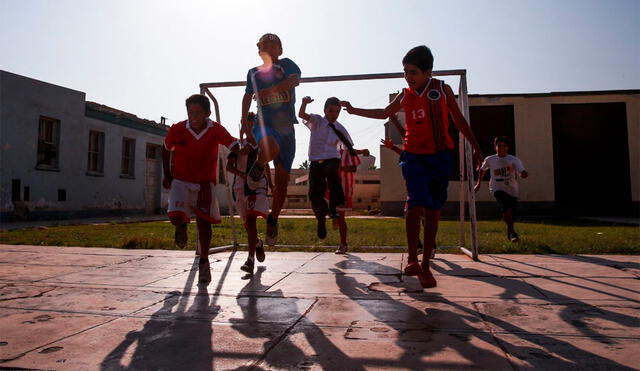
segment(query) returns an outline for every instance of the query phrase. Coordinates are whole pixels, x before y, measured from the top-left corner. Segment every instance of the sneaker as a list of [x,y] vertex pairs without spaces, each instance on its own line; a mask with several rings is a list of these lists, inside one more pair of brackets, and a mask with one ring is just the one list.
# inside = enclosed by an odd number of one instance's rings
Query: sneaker
[[276,218],[274,218],[270,213],[267,218],[267,223],[266,238],[265,238],[267,245],[271,246],[275,246],[278,240],[278,222]]
[[176,227],[174,237],[175,243],[180,249],[184,249],[187,245],[188,240],[187,229],[187,223],[184,223]]
[[211,279],[210,264],[208,260],[203,262],[201,261],[199,264],[199,282],[202,283],[207,283],[211,281]]
[[336,249],[335,254],[346,254],[348,249],[348,245],[346,244],[341,244],[337,250]]
[[246,183],[249,188],[253,191],[259,188],[261,181],[265,176],[264,171],[264,166],[259,164],[256,160],[252,166],[247,175]]
[[239,268],[243,271],[250,274],[253,274],[254,268],[254,261],[251,259],[247,259],[243,265]]
[[256,257],[259,263],[260,262],[264,262],[265,258],[264,244],[262,240],[258,239],[258,242],[256,246]]
[[319,218],[321,219],[317,219],[317,235],[319,239],[325,239],[327,235],[326,224],[326,219],[324,218]]
[[508,234],[508,238],[512,243],[516,243],[520,241],[519,236],[515,231]]
[[404,274],[408,276],[414,276],[418,275],[421,271],[421,268],[419,263],[416,259],[415,261],[409,261],[407,265],[405,266],[404,270]]
[[437,283],[429,268],[423,270],[422,269],[418,275],[418,278],[420,283],[423,288],[432,288],[437,286]]

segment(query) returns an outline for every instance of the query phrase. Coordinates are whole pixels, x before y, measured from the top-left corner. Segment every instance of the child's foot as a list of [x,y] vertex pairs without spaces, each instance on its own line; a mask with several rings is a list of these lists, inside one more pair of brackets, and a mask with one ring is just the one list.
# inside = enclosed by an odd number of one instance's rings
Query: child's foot
[[262,240],[258,239],[258,242],[256,246],[256,257],[259,263],[260,262],[264,262],[265,258],[264,244]]
[[187,228],[187,223],[184,223],[176,227],[174,237],[175,243],[180,249],[184,249],[186,246],[188,241]]
[[339,248],[335,251],[335,254],[346,254],[348,249],[348,245],[346,244],[340,244]]
[[254,263],[253,259],[250,258],[249,257],[241,267],[240,269],[245,272],[251,274],[253,274],[254,268]]
[[254,192],[260,185],[262,178],[265,177],[264,170],[264,165],[259,164],[256,160],[247,174],[247,180],[246,178],[247,186]]
[[516,243],[520,241],[519,236],[515,231],[508,233],[508,238],[512,243]]
[[266,239],[265,237],[266,243],[270,246],[275,246],[278,240],[278,222],[276,218],[271,215],[273,214],[269,214],[267,218],[267,223],[266,221],[267,226],[266,233]]
[[415,276],[419,274],[421,270],[420,264],[419,264],[418,260],[410,261],[407,262],[409,263],[405,266],[404,270],[404,274],[408,276]]
[[317,219],[317,235],[319,239],[325,239],[327,235],[326,224],[326,220],[324,217]]
[[420,271],[419,275],[418,273],[418,278],[422,287],[425,288],[432,288],[437,286],[437,283],[429,268],[428,267],[425,269]]
[[200,259],[199,266],[199,282],[202,283],[207,283],[211,281],[211,277],[210,266],[208,259],[204,261],[201,257]]

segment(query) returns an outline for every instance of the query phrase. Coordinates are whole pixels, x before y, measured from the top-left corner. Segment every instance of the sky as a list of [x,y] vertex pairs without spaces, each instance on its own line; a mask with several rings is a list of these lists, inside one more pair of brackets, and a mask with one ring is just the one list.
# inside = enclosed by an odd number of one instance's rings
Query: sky
[[[532,0],[390,1],[386,0],[258,1],[70,0],[0,0],[0,69],[84,92],[87,99],[157,121],[163,116],[173,123],[186,119],[184,98],[199,91],[200,82],[244,81],[248,69],[261,63],[255,42],[266,32],[278,34],[283,42],[283,56],[294,60],[301,69],[303,77],[396,72],[402,72],[401,58],[413,46],[428,45],[435,56],[434,70],[466,69],[469,94],[485,94],[634,89],[640,89],[640,0]],[[308,95],[315,99],[306,112],[321,114],[325,98],[332,96],[351,101],[355,107],[382,108],[388,103],[389,95],[407,86],[403,79],[301,84],[297,89],[297,110],[302,97]],[[379,159],[379,140],[384,137],[383,121],[360,118],[343,112],[338,120],[349,130],[357,148],[368,148]],[[237,136],[243,88],[221,88],[212,91],[220,103],[221,123],[233,134]],[[294,168],[306,159],[309,139],[308,128],[298,124],[296,128],[297,149]],[[459,79],[445,78],[456,92]]]

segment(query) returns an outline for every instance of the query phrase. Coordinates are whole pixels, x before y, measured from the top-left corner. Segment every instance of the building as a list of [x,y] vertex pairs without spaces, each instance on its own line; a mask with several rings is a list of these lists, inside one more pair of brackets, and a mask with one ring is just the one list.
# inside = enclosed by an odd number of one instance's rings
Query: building
[[[574,215],[600,214],[619,215],[638,215],[640,199],[640,90],[563,92],[532,94],[470,95],[470,124],[486,156],[494,153],[492,138],[503,134],[513,139],[510,153],[520,157],[531,176],[520,182],[519,214],[555,215],[559,214]],[[384,215],[401,215],[406,195],[402,175],[397,165],[398,155],[381,147],[381,204]],[[449,200],[443,211],[443,215],[453,216],[458,214],[459,186],[457,148],[454,153],[454,172],[449,187]],[[498,216],[498,208],[488,190],[488,175],[477,198],[478,214],[482,216]],[[402,139],[393,128],[387,125],[385,134],[401,146]],[[454,126],[452,134],[457,145],[457,132]]]
[[161,187],[161,145],[169,127],[119,110],[85,100],[85,93],[7,72],[0,71],[0,207],[1,220],[52,218],[67,218],[155,213],[166,207],[166,194]]

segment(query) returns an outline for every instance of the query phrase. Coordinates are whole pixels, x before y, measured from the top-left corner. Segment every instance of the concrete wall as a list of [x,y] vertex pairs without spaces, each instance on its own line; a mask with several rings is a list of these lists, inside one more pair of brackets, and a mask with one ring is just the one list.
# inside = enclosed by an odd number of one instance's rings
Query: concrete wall
[[[5,219],[11,216],[14,207],[11,198],[11,179],[20,179],[22,190],[26,186],[30,188],[30,202],[27,203],[33,217],[77,217],[97,215],[139,213],[144,211],[145,170],[146,166],[145,153],[146,143],[161,144],[164,136],[154,134],[86,116],[85,93],[5,72],[0,70],[0,173],[0,211]],[[54,170],[41,170],[36,167],[38,131],[40,115],[60,120],[59,141],[59,167]],[[88,146],[90,129],[105,133],[104,176],[87,176]],[[135,178],[122,178],[120,172],[123,136],[136,139],[135,156]],[[58,189],[66,189],[66,201],[58,201]]]
[[[603,103],[624,102],[626,106],[632,202],[637,206],[640,201],[640,95],[635,91],[629,92],[596,92],[562,93],[492,96],[470,96],[470,106],[513,105],[515,118],[515,140],[518,156],[523,162],[531,177],[520,182],[520,204],[523,210],[535,213],[555,213],[555,203],[553,148],[551,104]],[[380,150],[382,175],[381,188],[381,201],[383,213],[396,215],[402,212],[402,206],[406,197],[404,182],[398,163],[398,155],[382,146]],[[495,201],[488,191],[488,181],[484,181],[482,190],[477,196],[479,213],[496,214]],[[449,186],[449,201],[443,210],[444,214],[457,215],[460,183],[452,180]],[[586,182],[589,175],[585,174]]]

